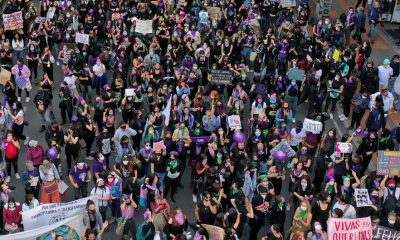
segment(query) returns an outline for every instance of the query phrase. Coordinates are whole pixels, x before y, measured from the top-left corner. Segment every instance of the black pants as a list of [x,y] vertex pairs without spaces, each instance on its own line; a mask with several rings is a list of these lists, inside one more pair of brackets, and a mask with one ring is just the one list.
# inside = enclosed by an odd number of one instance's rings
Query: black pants
[[23,135],[24,125],[24,124],[19,125],[14,123],[12,126],[12,130],[13,132],[15,137],[19,140],[25,140],[26,138],[27,137]]
[[179,183],[179,178],[172,179],[167,176],[165,180],[165,186],[164,197],[166,198],[169,192],[170,191],[171,191],[170,196],[170,198],[174,198],[174,197],[178,183]]
[[[86,156],[89,157],[91,152],[91,147],[93,143],[94,139],[92,138],[85,138],[84,141],[85,139],[86,147]],[[87,133],[85,134],[89,134],[91,133]]]
[[364,10],[367,2],[367,0],[358,0],[356,5],[355,8],[356,10],[361,3],[363,4],[363,6]]
[[7,172],[8,176],[11,176],[11,165],[13,165],[14,170],[15,174],[18,173],[18,156],[14,158],[11,158],[5,157],[7,169]]
[[86,182],[81,184],[80,185],[79,183],[78,188],[74,188],[74,199],[76,200],[80,198],[84,198],[87,197],[87,189],[88,183]]
[[67,118],[67,113],[68,115],[68,119],[71,120],[73,113],[73,112],[68,111],[66,107],[62,107],[60,108],[61,110],[61,114],[63,122],[66,122]]
[[360,126],[361,126],[361,121],[364,115],[365,111],[363,111],[359,113],[358,113],[354,111],[352,113],[352,117],[350,127],[354,127],[353,126],[356,128]]
[[66,144],[65,151],[67,163],[68,169],[68,173],[72,166],[72,159],[74,162],[77,158],[79,154],[79,146],[78,148],[77,144],[73,145],[69,144]]
[[332,112],[329,112],[333,114],[335,110],[336,104],[339,99],[340,98],[331,98],[329,95],[326,100],[325,109],[324,107],[324,112],[327,112],[328,109],[330,104],[331,104],[331,111]]
[[342,102],[343,108],[343,114],[346,116],[344,117],[349,117],[350,111],[351,102],[351,98],[349,98],[345,97]]
[[257,236],[263,224],[263,219],[255,220],[257,219],[251,219],[250,222],[250,234],[249,239],[258,239]]
[[[31,72],[31,80],[33,75],[35,80],[36,78],[37,80],[37,72],[38,64],[38,60],[29,60],[28,63],[28,67]],[[52,78],[51,80],[53,80]]]
[[[22,93],[22,89],[18,88],[18,96],[21,97]],[[26,96],[29,97],[29,92],[26,88],[25,90]]]

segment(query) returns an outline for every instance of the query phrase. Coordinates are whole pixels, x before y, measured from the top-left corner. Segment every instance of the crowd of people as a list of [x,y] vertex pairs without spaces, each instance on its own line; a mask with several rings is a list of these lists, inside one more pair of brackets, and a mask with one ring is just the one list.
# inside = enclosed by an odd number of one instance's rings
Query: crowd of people
[[[327,219],[332,218],[353,218],[370,217],[373,223],[400,231],[400,192],[398,175],[377,175],[377,151],[399,151],[400,127],[388,128],[387,117],[400,111],[400,57],[392,54],[381,63],[370,60],[375,38],[375,29],[382,19],[380,1],[360,2],[336,19],[314,13],[314,2],[300,0],[297,6],[287,6],[278,0],[194,0],[64,1],[42,0],[39,4],[24,0],[7,0],[3,8],[3,15],[22,11],[24,27],[13,30],[0,29],[0,62],[2,69],[12,72],[11,78],[2,85],[4,100],[0,107],[0,129],[2,134],[0,180],[0,229],[5,235],[23,231],[21,212],[42,204],[62,202],[63,196],[58,189],[58,182],[63,181],[71,187],[65,194],[73,194],[74,199],[92,196],[83,215],[85,230],[81,239],[100,239],[112,224],[116,224],[115,236],[126,239],[210,239],[206,225],[221,227],[226,239],[303,240],[327,240]],[[191,188],[192,197],[184,202],[193,201],[195,219],[190,219],[176,204],[175,198],[181,194],[179,188]],[[356,207],[353,196],[356,188],[369,189],[368,206]],[[327,128],[326,124],[333,120],[335,111],[341,121],[351,123],[342,137],[335,128]],[[337,153],[336,142],[362,142],[352,153]],[[323,129],[318,133],[303,129],[303,119],[298,114],[321,123]],[[228,84],[216,81],[212,74],[215,69],[230,73]],[[22,181],[26,199],[13,198],[15,181]],[[143,33],[136,26],[143,20],[152,20],[152,34]],[[270,151],[281,144],[287,144],[296,153],[291,158],[283,151]],[[32,128],[44,135],[45,142],[26,135],[26,128]],[[89,34],[89,44],[75,43],[77,34]],[[35,106],[38,114],[29,119],[23,106]],[[302,70],[302,79],[289,78],[289,71]],[[241,126],[230,127],[231,116],[239,116]],[[40,126],[31,122],[40,115]],[[59,240],[64,238],[53,233],[52,238]],[[17,167],[21,161],[26,165],[22,170]],[[27,158],[20,157],[25,150]]]

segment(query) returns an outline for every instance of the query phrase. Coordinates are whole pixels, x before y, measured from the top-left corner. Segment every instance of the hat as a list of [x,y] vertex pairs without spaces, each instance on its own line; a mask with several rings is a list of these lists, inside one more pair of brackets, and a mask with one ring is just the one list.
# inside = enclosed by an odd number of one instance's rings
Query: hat
[[98,178],[96,181],[96,183],[103,182],[105,181],[101,178]]
[[71,117],[71,121],[73,122],[77,122],[78,120],[78,116],[74,115]]
[[386,186],[387,184],[387,186],[392,185],[396,185],[396,183],[394,179],[389,179],[387,182]]
[[28,147],[36,147],[38,145],[38,141],[34,140],[30,140],[28,145],[30,146]]
[[176,157],[177,155],[178,157],[178,152],[174,151],[171,151],[170,154],[171,155]]
[[390,60],[386,58],[385,60],[384,58],[383,64],[385,65],[389,65],[390,64]]
[[269,100],[271,104],[275,104],[276,102],[276,94],[274,94],[276,93],[272,94]]
[[264,181],[263,180],[268,178],[268,175],[264,174],[259,176],[260,181]]
[[108,84],[106,84],[102,87],[107,90],[108,89],[110,89],[110,85]]

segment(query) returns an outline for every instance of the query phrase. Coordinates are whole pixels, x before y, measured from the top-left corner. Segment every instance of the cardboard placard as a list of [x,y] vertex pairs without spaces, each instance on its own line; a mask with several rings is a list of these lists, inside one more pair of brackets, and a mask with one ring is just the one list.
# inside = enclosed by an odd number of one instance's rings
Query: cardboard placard
[[311,132],[315,134],[319,134],[322,130],[322,123],[317,121],[312,120],[307,118],[305,118],[303,124],[303,129],[306,131]]
[[207,8],[208,16],[212,18],[219,19],[221,18],[222,14],[222,12],[220,8],[218,7],[214,7],[208,6]]
[[378,151],[377,174],[380,175],[396,175],[400,174],[400,151]]
[[128,96],[126,97],[130,96],[134,96],[135,94],[135,90],[132,88],[127,88],[129,89],[125,89],[125,96]]
[[296,154],[296,152],[292,149],[290,145],[286,140],[283,140],[273,148],[271,149],[270,153],[272,154],[280,150],[284,151],[287,155],[289,157],[294,157]]
[[4,68],[1,68],[0,77],[0,84],[5,85],[11,78],[11,72]]
[[239,115],[231,115],[230,117],[229,115],[227,119],[229,128],[234,129],[239,129],[243,128],[241,126],[241,120]]
[[304,77],[304,70],[294,68],[290,68],[288,74],[288,78],[291,79],[299,81],[303,81]]
[[230,70],[226,70],[212,69],[210,73],[211,75],[211,81],[213,84],[226,85],[230,85],[232,84],[233,76],[232,72]]
[[337,142],[336,145],[336,152],[341,153],[352,153],[352,145],[351,143]]
[[88,45],[89,43],[89,34],[76,33],[75,41],[76,43],[80,43]]
[[49,19],[53,19],[54,15],[55,15],[56,9],[55,7],[50,7],[46,15],[46,18]]
[[161,140],[161,141],[153,143],[153,150],[156,151],[163,151],[161,150],[165,149],[165,145],[163,140]]
[[20,11],[9,14],[3,14],[3,20],[4,30],[14,30],[19,29],[23,27],[23,21],[22,12]]
[[372,239],[372,232],[371,217],[366,217],[364,218],[349,219],[339,218],[328,218],[328,240],[361,239]]
[[225,232],[226,231],[222,228],[215,226],[206,224],[202,224],[203,227],[205,228],[209,235],[209,240],[224,240]]
[[357,208],[358,207],[364,207],[369,206],[369,201],[370,203],[368,189],[366,189],[356,188],[354,194]]
[[153,33],[153,20],[138,20],[137,18],[136,23],[135,32],[140,33],[145,35],[148,34]]

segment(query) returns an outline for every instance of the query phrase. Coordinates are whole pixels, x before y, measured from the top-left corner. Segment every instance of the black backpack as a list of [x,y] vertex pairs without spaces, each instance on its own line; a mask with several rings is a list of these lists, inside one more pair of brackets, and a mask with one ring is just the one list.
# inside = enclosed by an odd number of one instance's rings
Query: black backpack
[[387,214],[393,211],[397,212],[400,211],[400,199],[397,199],[395,195],[396,194],[396,190],[391,190],[387,189],[388,193],[388,194],[385,201],[384,206],[385,210]]

